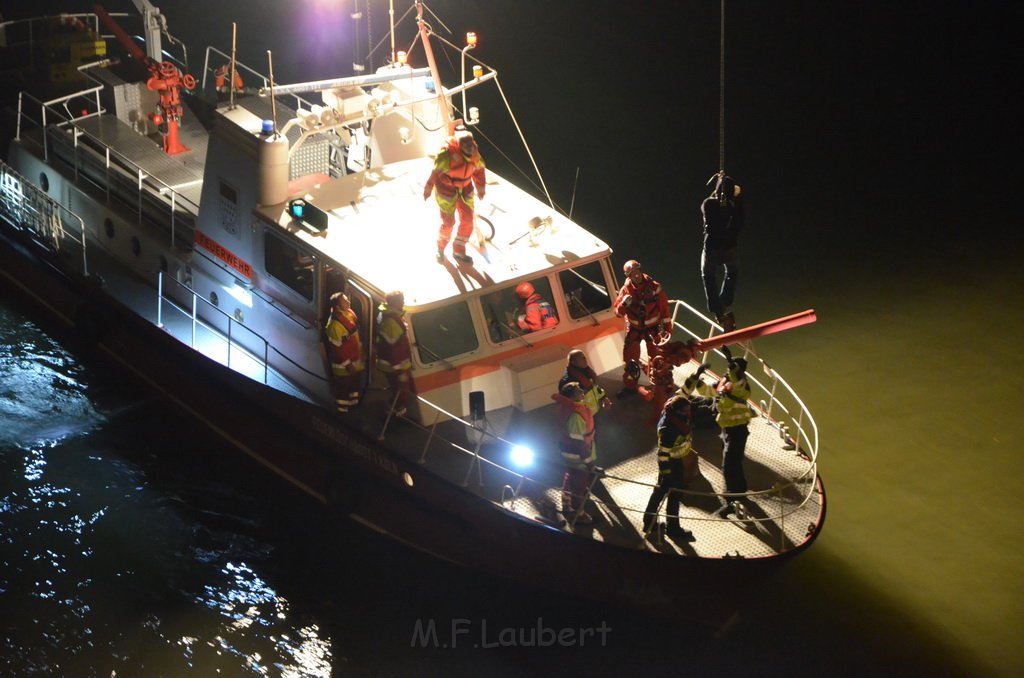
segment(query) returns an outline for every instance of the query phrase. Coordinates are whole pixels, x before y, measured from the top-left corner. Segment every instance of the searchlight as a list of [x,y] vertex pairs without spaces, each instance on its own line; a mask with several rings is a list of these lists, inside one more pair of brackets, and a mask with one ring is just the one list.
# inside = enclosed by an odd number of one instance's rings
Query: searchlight
[[511,460],[514,466],[521,468],[527,468],[533,465],[534,457],[534,451],[525,445],[514,445],[511,451]]

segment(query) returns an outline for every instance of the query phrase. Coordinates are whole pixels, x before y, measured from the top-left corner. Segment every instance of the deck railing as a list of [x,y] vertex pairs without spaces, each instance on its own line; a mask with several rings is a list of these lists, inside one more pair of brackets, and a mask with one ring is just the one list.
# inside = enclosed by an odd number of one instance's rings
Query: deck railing
[[80,255],[80,270],[83,276],[88,276],[88,266],[85,230],[82,218],[48,196],[45,192],[23,177],[7,164],[0,160],[0,211],[11,224],[29,233],[39,243],[56,255],[67,257],[74,268],[78,268],[77,260]]
[[[517,444],[490,430],[485,419],[469,421],[440,407],[420,396],[416,396],[421,409],[421,423],[409,418],[404,421],[422,429],[426,434],[417,462],[430,468],[433,454],[449,457],[452,450],[464,458],[464,464],[455,470],[451,480],[460,479],[463,486],[469,486],[475,475],[477,488],[501,488],[496,493],[482,492],[491,500],[513,511],[517,502],[559,487],[551,478],[560,479],[563,466],[555,461],[533,462],[539,473],[530,475],[497,462],[493,458],[510,458]],[[816,477],[817,429],[813,419],[803,403],[782,377],[756,355],[749,343],[743,347],[748,360],[762,365],[769,382],[765,385],[748,373],[748,380],[752,382],[752,395],[757,391],[762,403],[760,407],[768,422],[779,431],[785,442],[783,449],[793,449],[804,458],[804,473],[768,488],[753,490],[743,494],[674,490],[695,499],[712,497],[721,502],[747,497],[760,499],[762,505],[772,499],[777,509],[762,516],[743,516],[749,522],[777,522],[783,528],[780,538],[780,552],[783,548],[786,517],[802,509],[814,494]],[[653,484],[613,474],[597,467],[582,501],[590,500],[614,512],[629,513],[639,521],[643,518],[646,500],[654,488]],[[643,497],[643,502],[632,505],[620,502],[613,505],[595,494],[595,490],[600,484],[606,489],[616,486],[624,491],[608,493]],[[466,440],[476,440],[469,446],[454,442],[440,433],[440,425],[464,427]],[[396,401],[393,400],[378,438],[383,441],[395,416]],[[722,329],[684,302],[674,302],[677,307],[693,313],[713,328]],[[687,520],[710,522],[725,522],[729,519],[714,513],[703,517],[687,516]],[[784,413],[782,419],[773,419],[768,413],[772,411]],[[796,438],[787,438],[791,425],[797,432]],[[492,475],[485,485],[483,477],[485,469]],[[676,329],[693,333],[676,322]],[[547,471],[547,479],[539,476]],[[488,456],[481,454],[486,447]]]
[[[807,473],[812,479],[816,473],[816,465],[819,445],[817,424],[807,407],[794,390],[770,364],[757,355],[752,341],[741,343],[744,358],[748,361],[747,378],[751,386],[750,401],[758,404],[767,421],[779,431],[779,435],[787,448],[797,450],[808,457],[810,464]],[[724,328],[683,300],[671,300],[672,316],[676,334],[681,332],[694,339],[703,339],[722,332]],[[762,382],[755,369],[750,369],[758,364],[767,383]],[[704,335],[698,335],[693,329],[693,325],[701,329]],[[719,348],[714,352],[724,359],[725,355]],[[681,320],[680,316],[684,317],[688,323]]]
[[168,229],[171,245],[180,244],[190,247],[198,206],[173,187],[153,176],[143,168],[84,129],[80,123],[84,120],[106,114],[98,96],[102,86],[89,88],[47,101],[41,101],[24,92],[19,95],[16,136],[19,141],[29,141],[27,125],[39,131],[44,160],[52,163],[55,155],[70,168],[76,185],[86,180],[110,202],[116,201],[135,212],[138,223],[153,219],[164,211],[166,215],[163,223],[154,221],[154,225]]
[[[300,384],[322,383],[326,381],[323,375],[312,372],[281,352],[264,337],[215,305],[184,283],[161,271],[158,276],[157,297],[157,324],[178,339],[218,362],[266,385],[280,387],[270,382],[275,372],[283,374],[286,369],[292,374],[281,377],[282,382],[291,384],[294,391],[300,389]],[[186,324],[180,327],[180,321]]]

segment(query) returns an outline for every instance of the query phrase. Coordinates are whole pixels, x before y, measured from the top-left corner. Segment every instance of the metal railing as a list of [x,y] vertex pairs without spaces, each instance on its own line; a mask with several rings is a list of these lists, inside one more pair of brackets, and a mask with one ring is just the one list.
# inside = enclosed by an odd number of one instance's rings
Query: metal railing
[[[512,469],[482,455],[485,445],[497,448],[498,452],[489,456],[509,457],[516,444],[489,430],[486,420],[468,421],[416,394],[420,407],[433,414],[432,422],[426,423],[430,416],[421,416],[421,423],[409,418],[403,420],[421,429],[426,435],[417,462],[429,467],[435,443],[441,443],[443,454],[452,451],[465,457],[465,466],[457,472],[463,486],[468,486],[475,470],[477,486],[484,486],[483,474],[487,468],[494,477],[489,485],[500,489],[490,499],[514,512],[517,500],[534,496],[535,490],[561,489],[549,481]],[[797,431],[795,448],[802,457],[805,469],[802,474],[764,489],[752,490],[743,494],[692,490],[670,490],[684,495],[683,504],[688,504],[686,498],[716,498],[720,503],[747,497],[772,502],[776,509],[761,516],[742,516],[749,523],[777,522],[781,528],[779,550],[785,550],[785,522],[787,517],[802,509],[814,494],[817,475],[817,428],[809,412],[787,383],[762,360],[755,355],[748,344],[745,352],[764,367],[771,383],[766,386],[748,374],[748,380],[753,382],[751,401],[756,386],[769,400],[761,408],[770,423],[784,433],[789,430],[784,421],[771,419],[768,415],[772,408],[781,409]],[[617,486],[628,488],[626,493],[648,498],[655,485],[595,468],[582,501],[590,500],[611,512],[630,514],[642,522],[647,505],[611,504],[595,494],[595,489],[600,483],[607,490]],[[471,447],[454,442],[440,433],[439,428],[442,423],[464,427],[467,440],[477,439]],[[686,515],[687,521],[728,523],[728,518],[717,513],[703,516]],[[389,426],[395,418],[396,394],[378,438],[384,441]],[[559,472],[565,466],[556,461],[540,461],[539,468]],[[713,327],[717,326],[693,308],[684,306]],[[665,518],[666,514],[659,511],[657,518]],[[677,323],[675,327],[691,332]],[[792,403],[784,402],[791,397]]]
[[[58,255],[68,253],[69,245],[80,250],[82,275],[88,275],[87,250],[84,223],[82,218],[51,198],[41,189],[26,179],[0,159],[0,210],[12,225],[30,233],[35,241]],[[70,256],[71,263],[77,268],[76,257]]]
[[[286,365],[300,372],[306,378],[326,384],[325,377],[302,366],[273,346],[267,339],[215,305],[184,283],[161,271],[158,276],[157,287],[157,325],[212,359],[217,359],[211,349],[204,350],[199,339],[199,331],[203,330],[218,346],[225,346],[226,356],[222,364],[243,374],[247,374],[237,363],[243,359],[262,368],[261,384],[270,385],[271,370],[280,370],[282,364],[273,362],[279,359]],[[165,322],[166,310],[177,312],[189,323],[186,338],[182,337]],[[169,287],[182,293],[187,300],[184,304],[166,291]],[[220,326],[199,312],[200,307],[205,313],[220,321]],[[297,388],[299,386],[292,380],[288,380]]]
[[76,185],[84,179],[104,193],[108,203],[116,199],[135,212],[139,224],[147,218],[158,225],[163,225],[154,219],[166,209],[166,226],[169,230],[170,244],[174,246],[180,225],[188,232],[181,234],[181,242],[190,242],[198,205],[127,157],[83,129],[79,122],[107,113],[100,103],[99,93],[104,86],[96,86],[44,102],[24,92],[20,93],[15,138],[20,141],[28,139],[23,124],[29,124],[40,131],[43,159],[52,165],[54,153],[71,167]]
[[[754,350],[752,341],[740,343],[743,348],[743,356],[752,367],[755,362],[760,365],[768,384],[762,383],[753,369],[747,368],[747,380],[752,384],[749,401],[757,403],[768,422],[779,431],[780,436],[787,446],[807,456],[811,464],[807,472],[816,474],[816,464],[819,445],[817,424],[807,407],[788,383],[764,360]],[[677,332],[682,331],[694,339],[706,338],[725,329],[683,300],[671,300],[673,324]],[[682,310],[691,314],[698,327],[707,327],[705,336],[700,336],[684,323],[680,322],[679,317]],[[714,351],[724,359],[725,355],[719,348]],[[795,430],[795,438],[791,432]]]

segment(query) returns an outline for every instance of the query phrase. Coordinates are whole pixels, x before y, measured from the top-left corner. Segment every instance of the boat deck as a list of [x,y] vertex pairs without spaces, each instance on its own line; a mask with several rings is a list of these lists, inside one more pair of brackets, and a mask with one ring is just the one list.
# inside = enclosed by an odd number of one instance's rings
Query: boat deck
[[[522,515],[589,538],[625,547],[698,557],[767,557],[794,549],[810,537],[823,509],[812,462],[762,413],[751,421],[744,465],[750,491],[744,501],[746,516],[721,518],[714,514],[723,506],[722,444],[714,421],[700,422],[693,439],[699,456],[700,476],[688,485],[680,512],[682,526],[693,532],[697,540],[687,543],[668,538],[645,539],[641,528],[644,510],[657,479],[656,435],[651,404],[639,396],[616,400],[613,406],[597,415],[598,474],[587,509],[596,520],[590,525],[568,525],[559,512],[563,469],[557,449],[558,433],[553,404],[525,413],[508,407],[488,414],[470,430],[455,420],[437,424],[437,435],[459,446],[453,447],[435,440],[424,452],[424,429],[405,420],[391,420],[385,433],[389,446],[432,471]],[[521,476],[510,470],[510,447],[505,440],[529,446],[536,454],[534,465]],[[386,392],[370,390],[364,401],[361,414],[384,425],[388,409]],[[619,388],[619,374],[605,374],[598,381],[611,393]],[[677,370],[676,382],[680,384],[698,364],[692,363]],[[486,434],[500,435],[500,442]],[[479,450],[480,462],[476,463],[475,451]],[[664,520],[665,503],[660,508]]]

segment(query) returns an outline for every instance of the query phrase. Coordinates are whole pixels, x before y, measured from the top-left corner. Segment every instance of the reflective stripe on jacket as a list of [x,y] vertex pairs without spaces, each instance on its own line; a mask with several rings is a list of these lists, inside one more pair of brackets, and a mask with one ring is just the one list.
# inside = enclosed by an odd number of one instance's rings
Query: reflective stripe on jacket
[[358,331],[358,320],[353,310],[341,311],[341,317],[333,312],[328,320],[325,332],[328,342],[328,351],[333,371],[338,375],[345,375],[361,371],[364,367],[362,359],[362,349]]
[[560,451],[564,460],[573,465],[584,465],[596,460],[596,447],[594,443],[595,432],[593,415],[583,402],[575,402],[560,394],[553,394],[552,398],[557,403],[556,414],[562,424],[562,431],[560,439]]
[[585,392],[584,403],[593,415],[601,410],[601,400],[606,397],[606,390],[596,383],[597,376],[593,369],[588,366],[582,369],[570,364],[558,383],[559,390],[567,383],[571,381],[577,381]]
[[747,401],[750,396],[750,388],[745,376],[741,378],[730,368],[726,376],[721,379],[713,386],[691,376],[685,381],[684,386],[687,392],[695,392],[715,399],[716,423],[722,428],[746,425],[751,420],[753,413]]
[[[632,280],[628,278],[620,290],[614,304],[615,311],[617,315],[626,317],[629,327],[635,329],[654,329],[657,325],[669,322],[670,318],[667,296],[659,283],[655,281],[647,274],[643,274],[643,282],[638,286],[634,286]],[[632,303],[628,306],[623,306],[623,302],[627,296],[631,297]]]
[[528,297],[524,305],[525,313],[518,318],[518,325],[520,330],[534,331],[556,327],[559,321],[554,309],[550,303],[543,300],[540,294],[534,293]]
[[398,372],[407,371],[412,368],[411,349],[408,337],[408,325],[404,315],[404,311],[392,309],[383,303],[379,308],[377,322],[378,326],[376,338],[376,367],[383,372]]
[[[433,169],[425,187],[426,191],[436,186],[437,194],[451,197],[460,189],[464,189],[472,183],[482,195],[485,189],[486,178],[485,165],[478,148],[474,152],[467,160],[463,155],[458,141],[452,138],[444,148],[435,156]],[[471,195],[472,191],[466,191]]]

